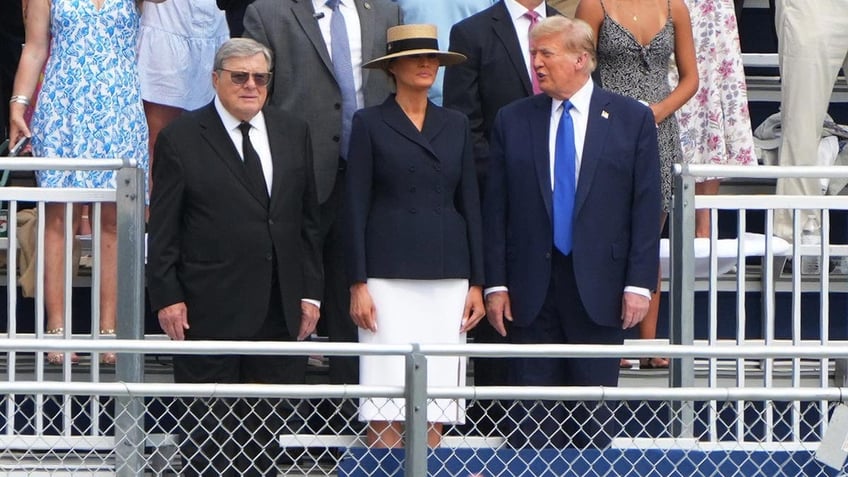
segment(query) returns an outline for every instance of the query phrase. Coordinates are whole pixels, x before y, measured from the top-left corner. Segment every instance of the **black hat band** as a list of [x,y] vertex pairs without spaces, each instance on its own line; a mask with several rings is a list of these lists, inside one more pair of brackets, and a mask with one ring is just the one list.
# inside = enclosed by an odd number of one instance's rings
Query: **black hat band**
[[390,54],[404,51],[425,49],[434,50],[438,50],[438,40],[433,38],[412,38],[408,39],[405,39],[393,41],[387,43],[387,53]]

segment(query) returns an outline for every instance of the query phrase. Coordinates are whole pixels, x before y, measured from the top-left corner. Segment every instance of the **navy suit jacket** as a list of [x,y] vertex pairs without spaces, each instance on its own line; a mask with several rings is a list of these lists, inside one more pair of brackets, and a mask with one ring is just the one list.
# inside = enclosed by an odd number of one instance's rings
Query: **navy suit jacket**
[[[590,104],[589,115],[575,198],[572,257],[579,295],[591,320],[602,326],[620,326],[622,293],[626,285],[654,289],[657,281],[659,232],[661,212],[660,169],[655,122],[650,110],[637,102],[595,86]],[[491,161],[484,205],[485,258],[487,286],[508,286],[515,326],[527,326],[537,317],[547,293],[550,279],[553,244],[549,136],[552,100],[545,94],[517,101],[503,108],[496,118],[491,139]]]
[[468,278],[472,285],[483,285],[483,255],[481,214],[467,118],[460,113],[428,103],[423,127],[420,132],[408,118],[391,95],[382,105],[360,110],[354,115],[347,171],[346,220],[346,249],[347,271],[350,283],[365,282],[368,277],[385,278],[422,279]]
[[[446,68],[443,92],[443,105],[466,114],[470,120],[475,156],[480,177],[484,177],[489,154],[489,135],[496,115],[500,108],[518,99],[533,95],[532,84],[514,26],[504,2],[500,1],[492,6],[454,25],[450,34],[450,51],[461,53],[469,57],[466,62]],[[559,13],[554,9],[547,6],[547,16],[553,16]]]

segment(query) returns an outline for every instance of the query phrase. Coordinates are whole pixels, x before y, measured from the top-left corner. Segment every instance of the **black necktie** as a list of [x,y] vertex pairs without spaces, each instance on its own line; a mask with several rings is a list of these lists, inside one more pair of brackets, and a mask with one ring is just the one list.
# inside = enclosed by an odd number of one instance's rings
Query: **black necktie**
[[267,186],[258,154],[254,148],[250,139],[249,133],[252,126],[249,122],[242,122],[239,126],[243,136],[242,147],[244,166],[248,180],[258,193],[259,192],[267,198],[269,194],[267,188]]

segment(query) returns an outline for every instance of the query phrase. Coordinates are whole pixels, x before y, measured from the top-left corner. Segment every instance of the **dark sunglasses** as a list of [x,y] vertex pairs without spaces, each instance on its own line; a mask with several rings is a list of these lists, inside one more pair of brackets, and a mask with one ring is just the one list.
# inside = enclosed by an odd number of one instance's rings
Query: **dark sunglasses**
[[241,85],[245,84],[252,74],[254,83],[258,86],[266,86],[270,81],[272,74],[271,72],[263,73],[252,73],[241,71],[235,71],[222,68],[219,70],[229,72],[231,80],[234,84]]

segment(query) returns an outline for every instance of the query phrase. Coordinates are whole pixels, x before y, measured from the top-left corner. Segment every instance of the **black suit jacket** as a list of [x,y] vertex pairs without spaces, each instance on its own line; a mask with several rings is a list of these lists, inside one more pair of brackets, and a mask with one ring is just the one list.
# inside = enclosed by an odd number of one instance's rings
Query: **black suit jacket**
[[[469,58],[466,62],[445,69],[445,76],[443,92],[443,106],[463,112],[469,118],[474,146],[474,154],[480,176],[484,178],[489,156],[489,137],[497,112],[504,106],[516,100],[533,95],[532,85],[514,26],[504,2],[500,2],[454,25],[450,35],[450,51],[461,53]],[[547,16],[553,16],[559,13],[554,9],[547,6]]]
[[320,299],[322,288],[318,204],[314,181],[308,128],[303,121],[273,108],[264,109],[273,163],[273,177],[270,201],[260,196],[249,187],[242,161],[212,104],[182,116],[161,131],[156,142],[149,224],[148,287],[153,310],[183,301],[187,304],[189,326],[188,338],[235,339],[253,336],[265,320],[271,293],[272,273],[277,273],[286,322],[291,335],[296,337],[300,323],[302,298]]
[[350,283],[364,282],[368,277],[415,279],[467,278],[472,285],[483,285],[481,214],[467,119],[459,113],[428,103],[423,129],[419,132],[391,95],[382,105],[358,111],[353,118],[352,137],[347,172],[346,219],[346,249],[347,269]]

